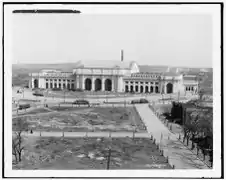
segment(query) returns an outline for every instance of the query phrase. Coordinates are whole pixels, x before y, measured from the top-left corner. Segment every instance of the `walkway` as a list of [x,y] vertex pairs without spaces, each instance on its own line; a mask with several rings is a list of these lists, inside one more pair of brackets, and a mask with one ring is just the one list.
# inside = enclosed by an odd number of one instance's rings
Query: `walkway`
[[136,105],[137,110],[141,117],[141,118],[147,127],[147,131],[151,134],[152,134],[154,138],[159,145],[161,150],[163,148],[164,156],[168,156],[170,164],[175,166],[176,169],[208,169],[208,168],[202,161],[198,159],[196,155],[192,153],[189,149],[180,142],[178,140],[175,134],[171,133],[162,123],[155,115],[148,106],[149,105]]
[[[133,132],[53,132],[37,131],[33,131],[32,135],[29,131],[28,133],[24,132],[23,135],[26,136],[35,137],[39,137],[41,132],[41,137],[118,137],[133,137]],[[134,133],[134,137],[146,138],[150,138],[150,135],[151,134],[143,132],[145,133],[140,132],[142,133]]]

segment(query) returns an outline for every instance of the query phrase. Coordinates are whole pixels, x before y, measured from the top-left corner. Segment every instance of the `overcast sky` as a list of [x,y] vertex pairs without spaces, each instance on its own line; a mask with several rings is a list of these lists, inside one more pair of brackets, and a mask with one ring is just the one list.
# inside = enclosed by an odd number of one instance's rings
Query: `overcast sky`
[[12,44],[12,48],[13,63],[58,63],[75,62],[79,60],[120,60],[120,50],[124,48],[124,61],[135,61],[139,64],[158,65],[184,66],[199,67],[212,67],[212,21],[211,16],[207,15],[136,15],[124,15],[106,14],[108,15],[98,14],[94,15],[88,14],[13,14]]

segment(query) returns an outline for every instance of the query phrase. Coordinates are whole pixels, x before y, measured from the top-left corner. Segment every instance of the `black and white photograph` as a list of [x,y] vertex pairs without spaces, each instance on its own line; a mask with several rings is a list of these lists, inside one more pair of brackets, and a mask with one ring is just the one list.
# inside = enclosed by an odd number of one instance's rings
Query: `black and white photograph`
[[222,56],[221,35],[221,20],[222,4],[159,4],[119,4],[45,3],[18,4],[8,3],[4,4],[3,20],[4,40],[4,108],[3,128],[4,134],[4,171],[5,177],[105,177],[188,178],[222,178],[222,151],[223,145],[222,140],[221,93],[221,60]]

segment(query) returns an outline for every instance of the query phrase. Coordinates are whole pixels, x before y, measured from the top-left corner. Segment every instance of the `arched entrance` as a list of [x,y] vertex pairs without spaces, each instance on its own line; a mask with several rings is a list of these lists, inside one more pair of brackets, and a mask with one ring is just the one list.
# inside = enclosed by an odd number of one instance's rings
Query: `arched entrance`
[[67,87],[67,89],[70,89],[70,84],[68,82]]
[[100,79],[96,79],[95,82],[95,91],[100,91],[101,89],[101,80]]
[[85,81],[85,90],[86,90],[90,91],[92,87],[92,83],[91,79],[87,78]]
[[168,83],[166,87],[167,89],[167,94],[172,93],[173,93],[173,84],[172,83]]
[[159,89],[157,85],[155,88],[155,92],[158,93],[159,91]]
[[148,93],[149,89],[148,91],[148,86],[145,87],[145,92]]
[[138,92],[138,85],[135,86],[135,91]]
[[128,85],[126,85],[125,88],[125,92],[128,92],[129,90]]
[[74,84],[71,84],[71,89],[74,90]]
[[131,92],[135,91],[133,90],[133,86],[131,84],[130,88],[130,92]]
[[46,83],[46,89],[48,89],[48,83]]
[[38,80],[39,79],[35,79],[34,82],[34,88],[38,88],[39,85]]
[[151,86],[150,91],[152,94],[153,92],[153,86]]
[[112,89],[112,81],[110,79],[106,79],[105,82],[105,91],[111,91]]
[[143,93],[143,86],[140,86],[140,93]]

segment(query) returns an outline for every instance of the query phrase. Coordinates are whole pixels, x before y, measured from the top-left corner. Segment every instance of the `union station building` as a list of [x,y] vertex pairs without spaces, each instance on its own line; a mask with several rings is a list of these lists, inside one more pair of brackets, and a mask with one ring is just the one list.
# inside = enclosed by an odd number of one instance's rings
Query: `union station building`
[[86,91],[100,91],[123,92],[150,93],[164,93],[162,94],[185,92],[187,91],[197,93],[198,87],[198,82],[195,75],[185,75],[181,72],[179,68],[161,67],[144,66],[140,66],[134,61],[129,62],[123,61],[78,61],[73,68],[72,72],[62,72],[58,70],[45,69],[40,71],[39,73],[33,73],[29,74],[31,78],[30,87],[35,88],[43,88],[47,89],[58,88],[65,89],[74,90],[78,89]]

